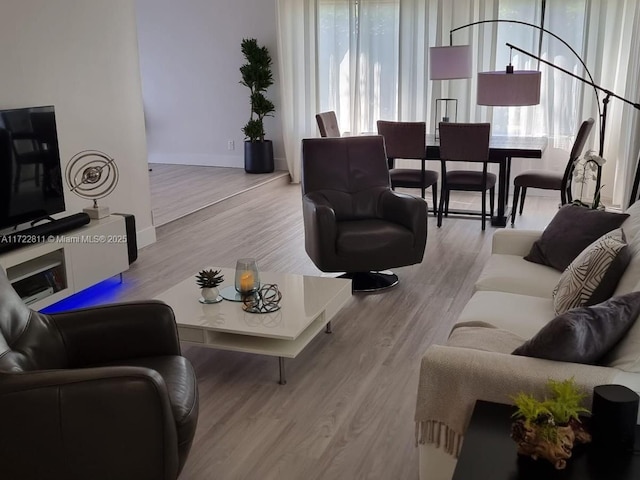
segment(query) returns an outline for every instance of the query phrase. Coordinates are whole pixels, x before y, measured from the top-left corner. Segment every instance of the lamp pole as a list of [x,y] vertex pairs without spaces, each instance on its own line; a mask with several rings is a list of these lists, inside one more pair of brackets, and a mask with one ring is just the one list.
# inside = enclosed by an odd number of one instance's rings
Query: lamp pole
[[[507,43],[507,46],[563,72],[593,87],[597,101],[598,113],[600,124],[599,147],[599,156],[603,158],[606,126],[607,109],[610,97],[615,97],[631,105],[640,111],[640,104],[632,102],[596,84],[588,68],[585,63],[575,50],[563,39],[554,33],[538,25],[517,20],[501,19],[494,19],[492,20],[483,20],[467,24],[450,30],[450,45],[453,45],[453,33],[459,30],[476,25],[488,23],[504,23],[519,24],[531,27],[540,31],[546,33],[555,38],[567,47],[574,55],[582,65],[589,79],[589,81],[572,73],[564,69],[533,54]],[[632,204],[637,198],[640,185],[640,159],[639,157],[629,204]],[[601,168],[599,166],[596,183],[596,191],[600,190],[601,180]],[[605,93],[605,97],[602,100],[602,109],[600,106],[599,90]]]
[[[602,157],[604,145],[606,125],[607,109],[610,97],[616,98],[632,106],[640,111],[640,103],[635,103],[616,94],[594,83],[593,80],[587,80],[567,70],[509,43],[505,43],[508,47],[546,64],[558,70],[591,86],[597,91],[601,91],[605,93],[603,100],[603,107],[600,116],[600,141],[599,156]],[[630,200],[630,204],[634,202],[637,196],[640,179],[640,170],[636,165],[636,171]],[[601,170],[599,167],[598,172],[596,186],[596,192],[600,188],[601,178]]]
[[[556,34],[538,25],[518,20],[502,19],[493,19],[491,20],[483,20],[467,24],[450,30],[450,45],[453,45],[453,33],[459,30],[476,25],[488,23],[506,23],[523,25],[534,28],[555,38],[567,47],[579,61],[583,67],[590,81],[588,81],[554,65],[544,60],[539,57],[512,46],[510,47],[528,55],[537,60],[555,67],[584,82],[593,86],[597,102],[598,112],[600,123],[599,150],[599,156],[603,158],[604,144],[604,135],[606,119],[606,111],[609,98],[609,94],[603,101],[603,109],[600,109],[598,89],[606,91],[595,84],[593,77],[586,64],[577,52],[563,39]],[[598,167],[598,171],[596,183],[596,191],[599,190],[601,182],[601,167]]]

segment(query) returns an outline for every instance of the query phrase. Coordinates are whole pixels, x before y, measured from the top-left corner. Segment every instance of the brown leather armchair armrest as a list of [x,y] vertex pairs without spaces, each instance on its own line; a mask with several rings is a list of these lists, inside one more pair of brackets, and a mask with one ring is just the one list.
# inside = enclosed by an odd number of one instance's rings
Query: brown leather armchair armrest
[[318,192],[312,192],[303,196],[303,211],[305,234],[305,244],[306,250],[310,257],[323,263],[335,256],[335,245],[337,234],[336,216],[333,208],[325,196]]
[[422,199],[405,194],[396,192],[389,190],[385,190],[380,197],[380,204],[381,214],[384,219],[402,225],[414,233],[416,239],[426,239],[427,217],[428,211],[427,203]]
[[82,309],[49,315],[62,335],[71,369],[127,359],[167,355],[180,355],[180,347],[174,314],[171,308],[161,301],[146,301],[126,302]]
[[178,467],[177,434],[165,383],[156,371],[139,367],[104,367],[72,370],[54,370],[23,373],[0,374],[0,411],[4,412],[0,434],[0,462],[3,477],[30,480],[49,478],[83,478],[95,480],[176,479]]

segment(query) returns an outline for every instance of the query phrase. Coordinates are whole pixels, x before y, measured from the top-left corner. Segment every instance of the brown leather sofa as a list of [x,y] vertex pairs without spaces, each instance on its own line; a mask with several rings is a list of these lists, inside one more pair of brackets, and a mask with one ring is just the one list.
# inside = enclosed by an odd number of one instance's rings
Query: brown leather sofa
[[373,291],[395,285],[398,281],[396,274],[380,272],[392,268],[420,263],[424,255],[427,233],[427,203],[422,199],[396,192],[391,189],[383,136],[361,136],[357,137],[303,139],[302,146],[302,174],[303,210],[306,252],[318,268],[324,272],[347,272],[347,277],[352,278],[353,291]]
[[157,301],[129,302],[48,315],[30,310],[13,290],[4,272],[0,270],[0,478],[10,480],[165,480],[177,478],[187,458],[195,432],[198,415],[198,394],[196,378],[191,364],[181,354],[173,312],[167,305]]

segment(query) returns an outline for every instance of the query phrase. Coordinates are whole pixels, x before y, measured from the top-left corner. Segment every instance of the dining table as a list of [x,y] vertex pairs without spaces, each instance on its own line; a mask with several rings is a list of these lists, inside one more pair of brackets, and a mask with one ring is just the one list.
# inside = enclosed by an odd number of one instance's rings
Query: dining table
[[[492,135],[490,139],[489,152],[489,163],[499,164],[497,209],[491,220],[492,226],[505,227],[509,216],[508,199],[509,195],[511,162],[513,158],[541,158],[547,145],[547,137],[500,135]],[[439,141],[434,134],[427,134],[426,160],[440,160]],[[458,211],[450,210],[450,213],[476,214],[478,212]]]

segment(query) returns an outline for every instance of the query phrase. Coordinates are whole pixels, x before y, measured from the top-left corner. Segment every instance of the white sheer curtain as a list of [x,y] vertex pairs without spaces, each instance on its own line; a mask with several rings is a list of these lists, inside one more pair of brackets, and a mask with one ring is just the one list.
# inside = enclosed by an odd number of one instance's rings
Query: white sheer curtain
[[319,4],[317,32],[318,46],[318,74],[319,104],[322,111],[335,110],[342,131],[352,134],[376,131],[376,120],[396,115],[398,96],[398,59],[400,47],[398,41],[399,17],[399,0],[321,0]]
[[[513,162],[513,175],[526,168],[564,169],[568,152],[581,121],[591,116],[598,120],[598,105],[592,88],[549,66],[539,65],[543,75],[540,105],[529,107],[485,107],[476,105],[476,79],[443,81],[430,81],[428,70],[428,47],[449,44],[450,29],[481,20],[507,19],[539,24],[541,19],[540,2],[516,0],[277,0],[285,143],[286,154],[294,181],[299,181],[300,139],[317,135],[314,117],[318,111],[333,110],[337,112],[341,130],[353,134],[376,131],[375,123],[378,119],[426,121],[431,132],[435,123],[435,98],[458,98],[457,121],[491,121],[493,134],[543,135],[549,137],[549,146],[542,161],[519,159]],[[636,102],[640,100],[637,78],[640,73],[640,3],[636,0],[610,0],[606,2],[587,0],[547,0],[544,28],[555,33],[572,46],[589,67],[596,83]],[[578,59],[560,41],[545,34],[538,52],[539,30],[527,26],[502,23],[488,23],[465,28],[453,34],[453,44],[472,44],[474,49],[474,72],[503,69],[509,60],[508,42],[581,76],[584,71]],[[640,121],[638,112],[617,99],[611,99],[608,113],[603,196],[623,205],[629,194],[640,147]],[[538,69],[538,61],[514,51],[512,62],[517,69]],[[597,126],[588,146],[597,150],[599,143]]]
[[317,136],[315,114],[321,111],[318,101],[319,95],[317,86],[318,52],[316,39],[317,29],[317,9],[319,0],[277,0],[277,16],[280,88],[282,104],[280,108],[283,125],[283,140],[287,164],[293,182],[300,182],[301,148],[301,139]]

